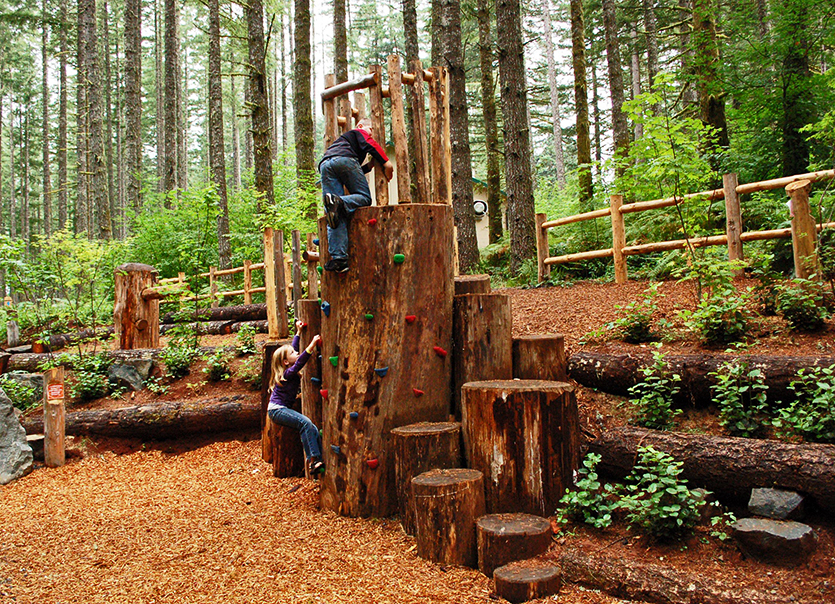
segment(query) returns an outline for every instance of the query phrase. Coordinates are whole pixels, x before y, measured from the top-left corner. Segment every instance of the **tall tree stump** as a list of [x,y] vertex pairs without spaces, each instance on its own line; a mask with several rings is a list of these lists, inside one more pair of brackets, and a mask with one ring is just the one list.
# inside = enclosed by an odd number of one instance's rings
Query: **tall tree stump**
[[786,185],[785,189],[791,200],[792,208],[791,230],[795,272],[797,278],[807,279],[814,275],[819,281],[819,263],[816,251],[817,231],[816,221],[811,212],[809,197],[812,183],[808,180],[800,180]]
[[491,292],[491,284],[489,275],[457,275],[454,280],[454,295],[475,294],[486,294]]
[[401,524],[405,532],[410,535],[415,535],[414,501],[412,496],[411,481],[415,476],[432,469],[455,468],[461,466],[461,424],[456,422],[423,422],[397,428],[391,431],[395,455],[395,478]]
[[149,265],[134,263],[119,265],[114,271],[114,287],[115,293],[114,316],[114,326],[120,349],[125,350],[152,348],[159,348],[159,298],[143,296],[143,290],[155,286],[157,278],[157,270]]
[[531,380],[474,382],[465,384],[462,389],[462,424],[467,465],[484,473],[486,504],[489,513],[522,512],[547,516],[553,513],[566,489],[573,484],[573,472],[578,469],[580,440],[577,404],[573,387],[567,383]]
[[[320,392],[322,388],[322,356],[320,350],[316,350],[306,364],[301,374],[301,395],[302,401],[301,410],[318,428],[322,428],[322,400]],[[300,336],[299,351],[303,350],[307,347],[314,336],[320,333],[321,327],[321,312],[318,300],[300,300],[298,318],[303,324]]]
[[[388,516],[398,511],[391,429],[423,421],[446,421],[450,409],[453,273],[453,216],[451,206],[432,204],[363,207],[355,212],[348,226],[350,269],[347,273],[324,272],[322,282],[323,391],[323,440],[327,469],[322,480],[321,507],[349,516]],[[319,222],[322,259],[329,260],[324,218]],[[415,389],[424,393],[416,397]]]
[[477,562],[476,519],[485,514],[485,507],[483,474],[478,470],[456,468],[452,469],[434,469],[419,475],[412,480],[415,509],[417,554],[421,557],[437,563],[475,567]]
[[271,440],[273,475],[279,478],[297,477],[304,476],[306,466],[303,448],[299,430],[278,424],[267,418]]
[[512,378],[512,322],[510,297],[503,294],[467,294],[454,297],[453,310],[453,400],[452,413],[457,418],[461,418],[461,387],[464,383],[483,380],[500,380]]
[[496,569],[494,575],[495,588],[498,595],[512,603],[520,603],[553,595],[558,594],[562,585],[562,573],[560,567],[552,563],[543,561],[525,561],[523,562],[515,562]]
[[565,352],[563,335],[530,335],[513,338],[513,378],[526,379],[534,379],[563,382],[567,380],[567,361]]
[[262,459],[267,463],[273,463],[273,439],[272,428],[267,416],[267,409],[271,393],[269,386],[271,375],[271,360],[274,352],[282,345],[287,342],[276,342],[265,342],[264,347],[262,361],[262,373],[260,390],[261,412],[261,429]]
[[550,521],[543,517],[526,514],[512,513],[514,514],[491,514],[481,517],[477,522],[478,568],[485,576],[492,577],[495,569],[511,562],[535,557],[548,551],[551,543],[552,531]]

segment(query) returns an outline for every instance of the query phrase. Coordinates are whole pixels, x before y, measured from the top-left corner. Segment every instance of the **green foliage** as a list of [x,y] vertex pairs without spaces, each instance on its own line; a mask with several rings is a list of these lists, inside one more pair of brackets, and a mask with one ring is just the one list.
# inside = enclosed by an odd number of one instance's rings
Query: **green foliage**
[[830,315],[824,303],[824,290],[820,283],[804,279],[794,279],[778,286],[777,308],[791,330],[796,331],[813,332],[821,330]]
[[218,348],[214,353],[205,357],[207,366],[202,370],[207,376],[209,381],[213,382],[229,380],[231,376],[229,365],[231,360],[230,353],[222,348]]
[[[0,387],[6,394],[10,400],[13,406],[23,411],[25,411],[38,405],[40,401],[35,388],[15,380],[11,379],[10,374],[0,374]],[[14,373],[23,373],[21,372],[11,372]]]
[[149,376],[145,383],[145,387],[150,391],[157,396],[164,395],[168,390],[168,386],[164,384],[162,377],[158,376]]
[[167,347],[160,353],[160,357],[166,367],[167,374],[173,379],[178,379],[183,377],[189,373],[191,364],[195,361],[199,354],[199,350],[194,339],[186,333],[183,337],[173,337],[169,342]]
[[806,440],[812,442],[835,443],[835,365],[828,367],[814,367],[798,370],[797,379],[790,383],[789,389],[795,393],[795,398],[789,406],[779,410],[774,423],[778,429],[792,431]]
[[640,369],[645,379],[629,388],[630,402],[636,409],[636,415],[632,420],[638,425],[654,429],[665,430],[670,428],[674,419],[682,410],[673,410],[673,400],[680,390],[679,383],[681,379],[680,375],[671,372],[668,364],[658,346],[653,352],[653,365]]
[[243,360],[239,365],[234,376],[249,385],[252,389],[256,389],[260,388],[262,379],[262,372],[261,361],[258,357],[252,356]]
[[656,282],[651,284],[644,292],[641,300],[633,301],[624,306],[618,305],[614,307],[618,312],[619,318],[607,325],[607,329],[616,331],[624,341],[631,343],[640,343],[652,341],[655,337],[652,328],[653,318],[658,306],[655,298],[660,295],[658,290],[662,283]]
[[749,264],[752,274],[758,281],[753,290],[753,299],[759,304],[762,314],[768,316],[774,316],[777,312],[778,298],[779,290],[778,286],[781,275],[776,271],[772,269],[773,254],[758,254],[753,256],[749,260]]
[[251,325],[247,324],[241,326],[236,337],[237,341],[237,353],[240,355],[246,355],[255,354],[257,350],[255,339],[256,329]]
[[110,390],[110,386],[108,378],[108,369],[112,363],[105,353],[83,355],[68,355],[63,361],[72,364],[73,370],[71,377],[70,394],[77,400],[83,402],[99,398],[108,394]]
[[677,462],[669,455],[658,451],[651,447],[638,447],[639,460],[626,480],[625,493],[619,503],[619,508],[625,511],[627,520],[631,527],[636,527],[659,539],[676,539],[688,534],[699,520],[699,507],[704,504],[703,499],[693,493],[679,476],[682,470],[682,462]]
[[579,520],[596,528],[606,528],[612,524],[612,513],[617,506],[613,498],[615,490],[610,484],[602,484],[599,480],[596,468],[601,459],[600,455],[589,453],[583,461],[583,467],[578,470],[578,478],[575,490],[566,490],[566,494],[560,500],[561,507],[558,512],[558,518],[560,522],[565,522],[571,519]]
[[748,363],[736,360],[723,363],[717,371],[709,374],[716,382],[712,388],[714,402],[719,406],[719,423],[735,436],[750,437],[760,436],[769,424],[765,376],[761,369],[751,369]]

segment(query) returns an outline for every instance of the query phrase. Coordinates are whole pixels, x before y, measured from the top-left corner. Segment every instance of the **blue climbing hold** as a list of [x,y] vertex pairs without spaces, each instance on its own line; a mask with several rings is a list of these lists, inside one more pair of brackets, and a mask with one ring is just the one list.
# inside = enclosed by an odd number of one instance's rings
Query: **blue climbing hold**
[[357,419],[359,416],[358,412],[350,412],[348,416],[352,419]]
[[315,377],[311,377],[311,382],[314,384],[318,385],[322,383],[322,380],[319,378]]
[[331,308],[330,304],[326,301],[321,302],[321,307],[322,311],[326,317],[329,317],[330,312]]
[[313,240],[313,244],[317,246],[319,245],[319,240],[320,239],[316,238],[314,239]]
[[331,445],[331,448],[334,453],[339,454],[341,453],[341,449],[339,446],[335,445]]
[[384,377],[387,373],[389,368],[387,367],[383,367],[381,368],[376,368],[374,369],[375,373],[381,377]]

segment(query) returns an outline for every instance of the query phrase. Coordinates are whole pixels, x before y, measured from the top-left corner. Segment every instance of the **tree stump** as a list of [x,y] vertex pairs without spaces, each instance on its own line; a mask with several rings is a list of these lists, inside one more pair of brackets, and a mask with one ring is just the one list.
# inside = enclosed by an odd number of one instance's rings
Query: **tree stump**
[[491,292],[491,284],[489,275],[459,275],[454,278],[454,295],[475,294],[486,294]]
[[514,561],[532,558],[548,551],[551,543],[552,531],[550,521],[540,516],[514,513],[515,514],[490,514],[482,517],[477,521],[478,569],[488,577],[492,577],[495,569]]
[[415,535],[414,501],[412,496],[411,481],[415,476],[432,469],[455,468],[461,466],[461,424],[452,422],[423,422],[391,430],[395,455],[395,477],[401,524],[405,532],[410,535]]
[[305,460],[303,447],[299,431],[295,429],[275,423],[268,417],[269,432],[272,437],[271,441],[272,455],[273,475],[278,478],[299,477],[305,475]]
[[[320,429],[322,425],[322,399],[320,393],[322,386],[322,356],[320,350],[316,350],[306,364],[301,374],[301,393],[302,403],[301,407],[302,413],[310,419]],[[302,327],[299,347],[300,351],[306,348],[314,336],[320,333],[321,327],[321,312],[318,300],[300,300],[298,319],[306,326]]]
[[452,414],[459,420],[461,416],[461,387],[464,383],[483,380],[500,380],[512,378],[512,322],[510,297],[503,294],[468,294],[454,297],[453,308],[453,387]]
[[477,562],[477,543],[475,522],[485,511],[483,474],[476,470],[456,468],[452,469],[433,469],[412,479],[415,508],[417,555],[437,563],[475,567]]
[[567,364],[563,335],[531,335],[513,338],[513,377],[521,379],[534,379],[563,382],[567,381]]
[[562,585],[562,575],[560,567],[552,563],[536,561],[526,561],[524,562],[515,562],[496,569],[494,575],[495,586],[497,594],[512,603],[520,603],[553,595],[558,594]]
[[118,266],[114,271],[114,287],[115,293],[114,316],[114,325],[119,344],[119,349],[128,350],[159,347],[159,298],[145,299],[142,294],[144,289],[152,287],[156,284],[157,272],[155,268],[148,265],[136,263],[128,263]]
[[[397,498],[390,429],[423,421],[444,421],[448,418],[451,375],[453,267],[452,206],[432,204],[363,207],[354,213],[349,225],[350,270],[346,273],[324,272],[322,282],[323,392],[323,440],[327,469],[322,479],[321,507],[349,516],[388,516],[397,512]],[[329,259],[324,217],[319,223],[322,259]],[[415,389],[424,393],[416,397]]]
[[462,425],[467,466],[484,472],[486,504],[489,513],[522,512],[547,516],[553,513],[566,489],[573,484],[573,472],[578,469],[580,447],[578,411],[573,387],[566,383],[530,380],[475,382],[465,384],[462,389]]
[[273,437],[267,415],[267,408],[271,393],[269,386],[271,375],[271,361],[273,354],[283,343],[281,342],[266,342],[264,346],[262,362],[262,374],[260,391],[261,409],[262,449],[262,459],[267,463],[273,463],[273,447],[272,445]]

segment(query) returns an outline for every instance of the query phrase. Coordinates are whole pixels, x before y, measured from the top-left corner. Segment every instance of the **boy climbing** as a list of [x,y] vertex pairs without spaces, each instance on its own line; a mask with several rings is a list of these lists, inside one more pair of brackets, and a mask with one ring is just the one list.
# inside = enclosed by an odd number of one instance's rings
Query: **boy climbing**
[[[328,223],[327,232],[329,253],[331,258],[324,266],[325,271],[346,272],[348,268],[348,246],[347,223],[354,211],[358,208],[371,205],[370,189],[364,175],[373,168],[372,161],[362,166],[362,162],[368,154],[382,167],[387,181],[393,177],[393,167],[384,150],[373,137],[371,131],[371,121],[366,118],[359,121],[356,128],[343,134],[329,146],[319,164],[322,181],[323,201]],[[344,188],[349,192],[344,195]]]

